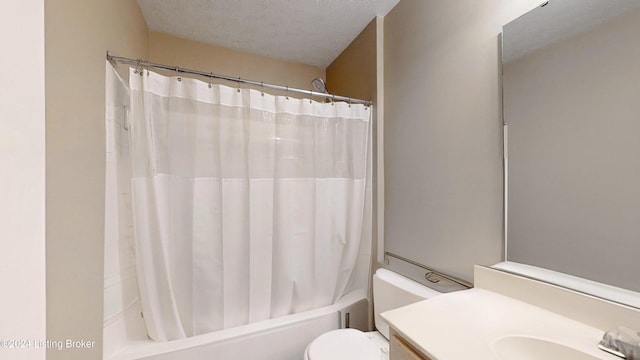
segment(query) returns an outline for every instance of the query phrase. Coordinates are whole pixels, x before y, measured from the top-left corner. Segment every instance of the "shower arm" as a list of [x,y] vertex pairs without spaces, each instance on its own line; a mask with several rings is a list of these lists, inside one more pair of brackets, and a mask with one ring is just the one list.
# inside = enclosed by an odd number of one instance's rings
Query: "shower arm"
[[106,59],[113,63],[119,63],[134,66],[141,68],[153,68],[174,71],[177,73],[190,74],[205,77],[211,79],[218,79],[256,86],[261,88],[265,88],[283,91],[290,93],[295,93],[312,96],[327,98],[333,101],[343,101],[352,104],[361,104],[367,106],[372,106],[372,101],[359,99],[319,92],[266,83],[223,75],[195,70],[187,69],[179,67],[155,63],[140,59],[133,59],[122,57],[114,56],[107,52]]

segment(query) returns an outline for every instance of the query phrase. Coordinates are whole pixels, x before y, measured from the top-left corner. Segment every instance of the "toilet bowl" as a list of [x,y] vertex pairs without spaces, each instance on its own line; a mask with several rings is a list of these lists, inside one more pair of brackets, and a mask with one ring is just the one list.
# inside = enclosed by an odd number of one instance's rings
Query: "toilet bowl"
[[383,312],[442,294],[436,291],[396,273],[386,269],[378,269],[373,277],[373,290],[374,320],[376,331],[364,332],[354,329],[341,329],[330,331],[319,336],[308,345],[303,360],[387,360],[389,345],[389,327],[379,315]]

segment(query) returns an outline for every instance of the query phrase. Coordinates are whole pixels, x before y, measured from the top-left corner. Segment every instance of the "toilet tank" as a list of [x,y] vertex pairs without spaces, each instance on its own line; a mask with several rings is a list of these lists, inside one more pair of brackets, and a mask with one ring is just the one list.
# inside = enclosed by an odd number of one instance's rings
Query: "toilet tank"
[[442,294],[415,281],[409,279],[401,275],[386,269],[379,268],[373,277],[373,299],[375,328],[389,340],[389,328],[385,321],[379,315],[386,311],[388,311]]

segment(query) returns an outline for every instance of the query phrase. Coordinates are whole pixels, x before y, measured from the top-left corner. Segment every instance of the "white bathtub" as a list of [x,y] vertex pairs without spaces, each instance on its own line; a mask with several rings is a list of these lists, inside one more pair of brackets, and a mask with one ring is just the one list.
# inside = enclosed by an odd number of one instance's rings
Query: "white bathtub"
[[350,312],[351,323],[366,323],[368,309],[365,290],[350,292],[333,305],[300,313],[212,333],[195,336],[187,339],[167,342],[155,342],[151,340],[132,342],[115,354],[105,358],[107,360],[198,360],[202,359],[227,360],[302,360],[306,346],[316,337],[325,332],[341,327],[343,313]]

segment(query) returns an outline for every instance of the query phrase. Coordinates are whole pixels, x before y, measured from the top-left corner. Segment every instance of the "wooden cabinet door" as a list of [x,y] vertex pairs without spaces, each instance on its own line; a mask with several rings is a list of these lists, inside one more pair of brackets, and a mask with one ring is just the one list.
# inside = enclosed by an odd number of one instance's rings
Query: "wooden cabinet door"
[[394,331],[391,331],[390,348],[390,360],[432,360],[432,359],[423,354],[413,346],[405,339],[403,338]]

